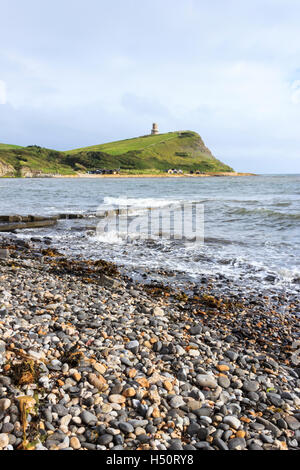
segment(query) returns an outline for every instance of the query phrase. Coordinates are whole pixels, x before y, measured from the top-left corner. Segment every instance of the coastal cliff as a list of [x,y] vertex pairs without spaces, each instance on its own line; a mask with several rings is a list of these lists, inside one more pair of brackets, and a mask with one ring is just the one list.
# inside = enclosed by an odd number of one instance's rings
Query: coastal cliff
[[203,174],[220,173],[231,173],[234,169],[215,158],[198,133],[191,131],[178,131],[163,134],[149,135],[66,151],[58,151],[41,147],[36,145],[24,147],[0,144],[0,176],[30,177],[79,175],[92,170],[103,169],[117,169],[124,174],[162,174],[171,169],[175,169],[181,172],[188,173],[198,172]]

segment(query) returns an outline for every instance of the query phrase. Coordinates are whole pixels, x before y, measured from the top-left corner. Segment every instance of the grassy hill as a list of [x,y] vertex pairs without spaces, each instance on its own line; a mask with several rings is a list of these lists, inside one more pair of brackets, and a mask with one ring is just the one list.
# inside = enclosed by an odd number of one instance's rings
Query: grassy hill
[[186,172],[193,171],[210,172],[229,172],[234,170],[215,158],[197,133],[190,131],[179,131],[155,135],[150,135],[61,152],[36,146],[22,147],[0,144],[0,175],[1,173],[1,162],[13,168],[14,176],[28,176],[31,172],[35,174],[39,172],[43,174],[74,174],[88,170],[104,168],[109,169],[120,168],[123,173],[159,173],[170,168],[180,169]]
[[40,174],[48,175],[53,174],[75,174],[75,171],[68,165],[63,162],[64,155],[60,152],[53,150],[42,148],[37,146],[21,147],[10,145],[0,144],[0,176],[14,176],[18,177],[27,176],[36,176]]

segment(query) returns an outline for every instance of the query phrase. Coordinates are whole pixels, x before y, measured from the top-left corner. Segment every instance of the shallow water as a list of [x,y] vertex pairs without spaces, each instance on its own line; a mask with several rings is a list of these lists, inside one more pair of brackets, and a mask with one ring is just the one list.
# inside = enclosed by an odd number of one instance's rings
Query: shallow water
[[[75,179],[0,179],[0,214],[26,214],[91,213],[90,219],[60,221],[55,228],[23,231],[19,236],[51,236],[55,245],[60,249],[76,257],[105,258],[136,269],[163,270],[173,270],[196,281],[202,274],[213,275],[219,273],[248,285],[271,286],[279,289],[286,288],[297,291],[300,283],[300,175],[266,175],[246,177],[179,178]],[[185,203],[192,203],[197,207],[204,207],[204,245],[200,242],[186,244],[184,239],[170,239],[170,230],[162,229],[160,236],[154,230],[147,240],[141,239],[141,233],[137,229],[137,220],[147,226],[148,209],[152,208],[153,217],[161,213],[162,225],[168,228],[167,219],[170,220],[170,208],[176,221],[179,217]],[[96,233],[79,229],[102,223],[108,223],[112,213],[104,219],[95,219],[92,215],[96,210],[100,215],[105,211],[120,207],[129,207],[131,225],[130,240],[119,228],[113,232],[104,232],[100,230]],[[185,228],[193,226],[191,212],[186,210]]]

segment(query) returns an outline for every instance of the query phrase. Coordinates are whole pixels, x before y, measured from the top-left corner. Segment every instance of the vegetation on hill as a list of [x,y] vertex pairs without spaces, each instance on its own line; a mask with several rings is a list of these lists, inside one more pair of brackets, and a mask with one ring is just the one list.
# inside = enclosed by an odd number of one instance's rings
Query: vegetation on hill
[[15,176],[34,176],[40,174],[74,174],[96,169],[119,169],[125,173],[141,173],[162,172],[171,168],[180,169],[185,172],[198,171],[205,173],[216,172],[232,172],[231,168],[215,158],[197,133],[190,131],[181,131],[155,135],[150,135],[62,152],[35,146],[22,147],[0,144],[0,163],[8,165],[13,168]]

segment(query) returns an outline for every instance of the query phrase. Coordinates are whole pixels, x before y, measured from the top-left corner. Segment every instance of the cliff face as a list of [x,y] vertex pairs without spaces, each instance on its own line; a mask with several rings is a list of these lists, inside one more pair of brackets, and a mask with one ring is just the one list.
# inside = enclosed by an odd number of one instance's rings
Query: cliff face
[[15,172],[15,171],[14,167],[0,160],[0,177],[9,176],[14,176]]

